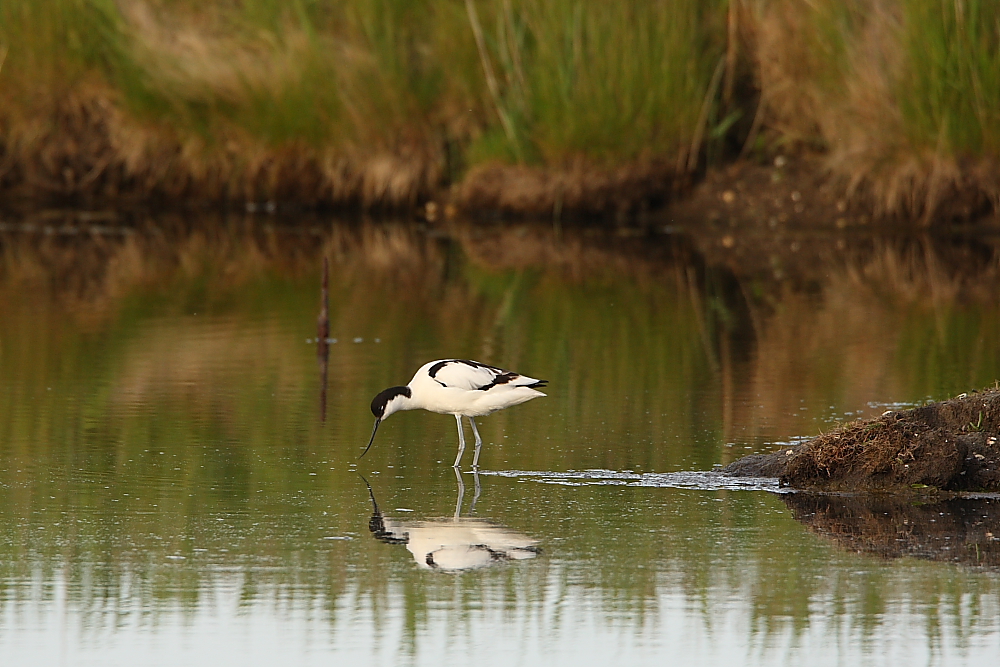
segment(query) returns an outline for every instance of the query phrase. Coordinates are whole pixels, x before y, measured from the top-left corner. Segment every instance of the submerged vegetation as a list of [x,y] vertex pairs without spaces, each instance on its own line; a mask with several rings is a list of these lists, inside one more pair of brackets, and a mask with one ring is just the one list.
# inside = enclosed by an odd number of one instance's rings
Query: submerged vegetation
[[765,158],[781,150],[819,153],[847,196],[883,216],[910,216],[928,223],[946,216],[972,217],[996,209],[1000,193],[1000,32],[998,0],[866,0],[862,2],[779,0],[584,2],[577,0],[240,0],[236,2],[174,0],[10,0],[0,4],[0,191],[26,197],[176,199],[221,202],[293,201],[303,205],[412,206],[448,188],[459,205],[529,212],[626,213],[662,203],[706,166],[741,156]]

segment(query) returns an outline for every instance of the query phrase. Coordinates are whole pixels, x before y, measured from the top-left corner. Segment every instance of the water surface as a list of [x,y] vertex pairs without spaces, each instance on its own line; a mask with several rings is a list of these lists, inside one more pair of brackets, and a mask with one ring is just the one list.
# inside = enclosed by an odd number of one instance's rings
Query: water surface
[[[48,232],[9,221],[0,240],[0,649],[4,663],[81,665],[346,664],[651,664],[843,665],[964,664],[1000,655],[1000,575],[993,546],[994,501],[941,508],[937,515],[781,494],[772,480],[727,480],[712,469],[740,456],[811,436],[839,422],[992,384],[1000,375],[997,254],[990,240],[817,238],[811,256],[736,262],[695,238],[655,232],[638,237],[537,227],[424,229],[403,223],[154,219],[132,227],[91,229],[73,216]],[[479,421],[485,442],[479,476],[450,468],[458,442],[452,417],[416,412],[392,415],[365,459],[357,460],[371,432],[370,400],[380,389],[405,382],[422,362],[441,357],[473,358],[549,379],[548,396]],[[324,397],[315,343],[321,262],[330,257],[331,328]],[[904,538],[902,527],[941,525],[950,527],[931,539]]]

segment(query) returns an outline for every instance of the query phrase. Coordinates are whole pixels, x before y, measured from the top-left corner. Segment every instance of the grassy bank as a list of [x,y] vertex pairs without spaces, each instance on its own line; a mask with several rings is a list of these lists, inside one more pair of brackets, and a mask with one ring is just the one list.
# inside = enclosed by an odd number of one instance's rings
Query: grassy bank
[[37,197],[177,199],[227,202],[293,201],[307,205],[411,206],[449,186],[460,205],[537,213],[626,213],[664,202],[703,168],[741,155],[764,158],[780,150],[819,151],[849,197],[884,216],[976,215],[997,205],[1000,146],[1000,1],[876,0],[847,6],[833,0],[733,0],[613,3],[570,0],[402,0],[193,2],[186,0],[10,0],[0,5],[0,187],[7,194]]
[[997,208],[1000,192],[997,164],[1000,148],[1000,25],[996,20],[1000,7],[996,0],[878,0],[847,4],[826,0],[809,4],[792,0],[758,3],[753,20],[764,123],[783,141],[811,146],[825,153],[830,169],[844,181],[847,194],[869,206],[877,216],[903,216],[927,223],[944,216],[971,217]]

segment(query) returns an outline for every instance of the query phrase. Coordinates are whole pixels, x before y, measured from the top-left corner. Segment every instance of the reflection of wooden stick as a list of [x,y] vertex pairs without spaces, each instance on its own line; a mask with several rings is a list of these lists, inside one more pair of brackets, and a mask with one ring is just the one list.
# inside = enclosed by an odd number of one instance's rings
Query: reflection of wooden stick
[[324,256],[321,289],[321,299],[320,310],[317,320],[317,356],[320,372],[320,421],[325,423],[326,417],[327,389],[328,378],[329,332],[329,298],[328,294],[329,272],[328,258]]
[[323,264],[320,311],[317,321],[317,336],[318,350],[326,349],[327,341],[329,337],[329,310],[328,299],[329,268],[328,257],[323,257]]

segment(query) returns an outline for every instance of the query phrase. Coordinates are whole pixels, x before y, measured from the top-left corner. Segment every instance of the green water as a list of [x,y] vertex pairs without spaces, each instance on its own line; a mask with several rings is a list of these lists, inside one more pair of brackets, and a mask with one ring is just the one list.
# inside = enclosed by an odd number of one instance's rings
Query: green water
[[[1000,655],[1000,570],[943,557],[885,558],[851,550],[797,519],[773,482],[736,483],[709,473],[715,465],[823,430],[840,421],[992,384],[1000,375],[997,256],[988,243],[973,243],[974,267],[932,240],[883,243],[853,238],[812,275],[776,282],[773,274],[724,264],[676,233],[630,238],[534,228],[425,230],[406,224],[353,224],[317,220],[287,228],[248,221],[207,220],[195,230],[176,221],[153,220],[130,233],[93,233],[75,219],[52,234],[10,223],[0,238],[0,651],[4,664],[128,665],[495,664],[875,665],[972,663]],[[419,411],[387,418],[370,453],[358,462],[371,431],[370,399],[382,388],[406,382],[421,363],[443,357],[474,358],[549,380],[548,396],[480,420],[484,444],[480,476],[451,469],[457,442],[454,418]],[[458,567],[430,566],[417,537],[447,526],[451,536],[486,526],[487,539],[511,534],[532,547],[506,559],[496,544],[441,543]],[[330,345],[324,402],[315,339],[322,254],[330,258]],[[383,522],[409,534],[410,543],[375,538],[372,498]]]

